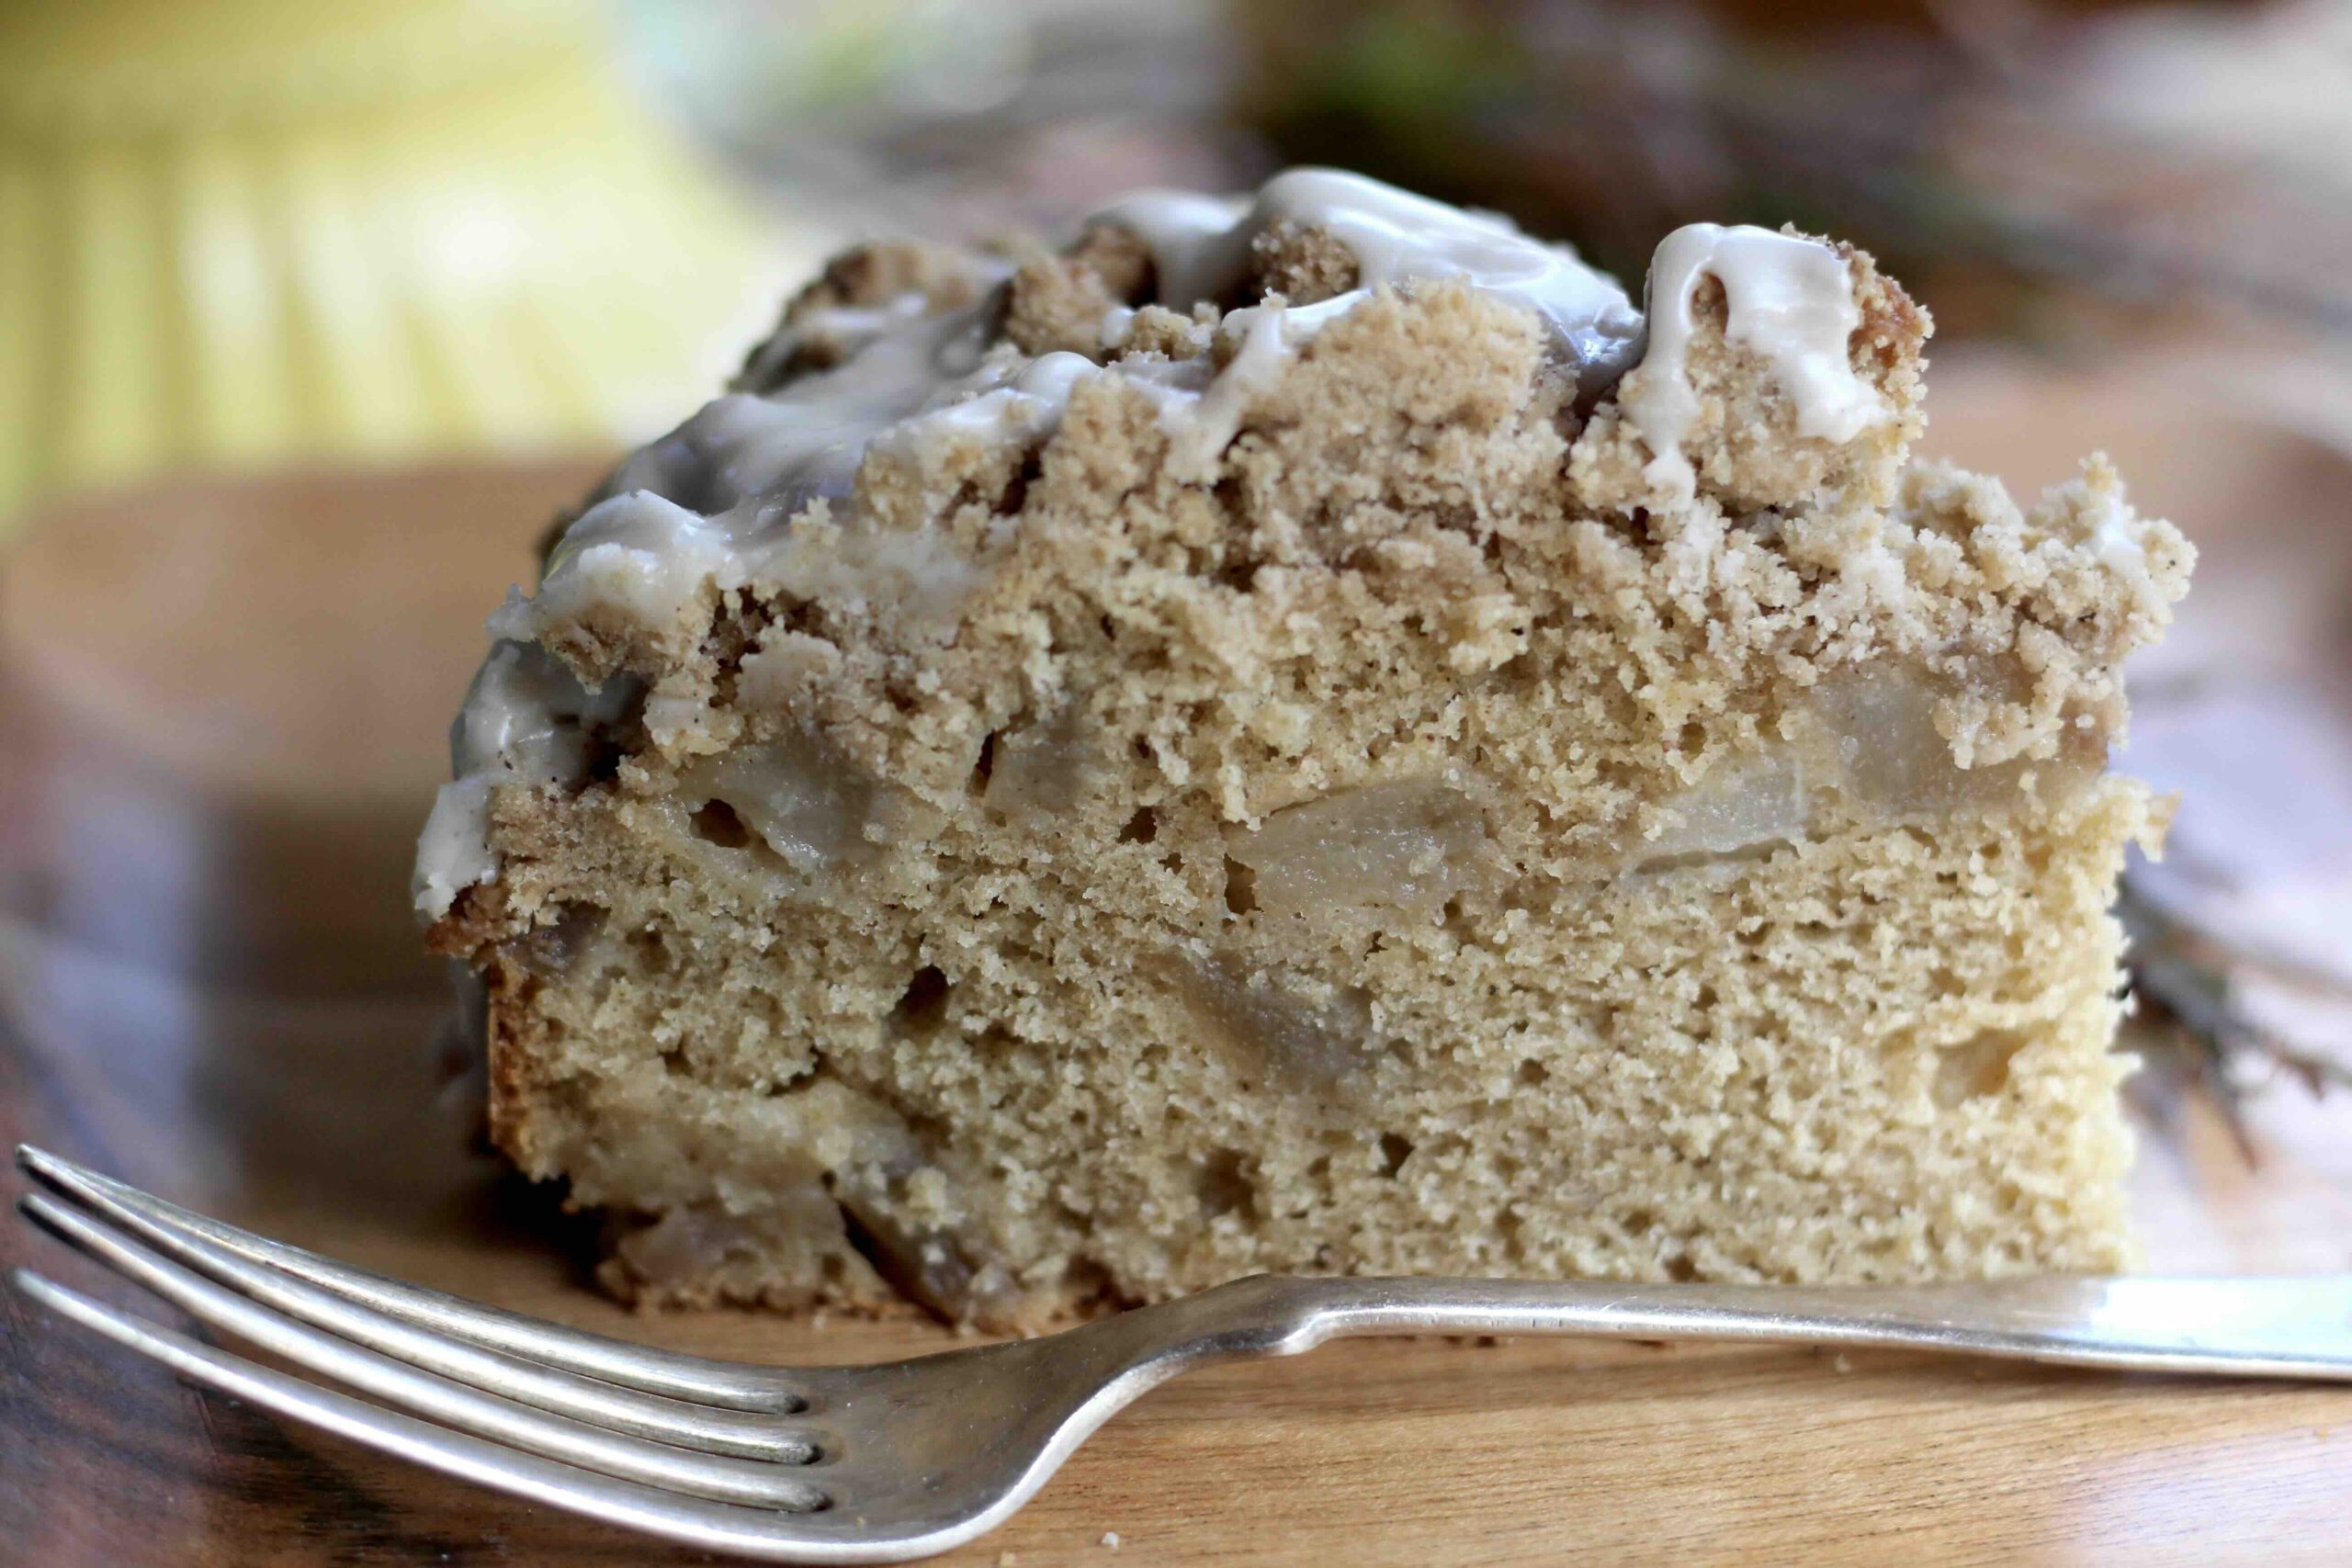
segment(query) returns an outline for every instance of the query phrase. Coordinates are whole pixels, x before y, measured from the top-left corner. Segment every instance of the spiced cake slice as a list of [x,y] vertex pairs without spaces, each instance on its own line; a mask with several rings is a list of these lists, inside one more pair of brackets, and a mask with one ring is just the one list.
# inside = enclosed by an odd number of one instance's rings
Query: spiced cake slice
[[2105,463],[2024,507],[1993,480],[1906,457],[1921,425],[1923,312],[1860,252],[1793,233],[1700,225],[1666,237],[1642,309],[1563,247],[1351,175],[1302,169],[1238,200],[1149,192],[1095,214],[1062,251],[872,245],[845,254],[797,299],[729,392],[626,461],[560,533],[535,593],[510,595],[455,734],[457,772],[424,831],[415,887],[431,941],[485,981],[492,1129],[515,1163],[609,1216],[605,1283],[637,1302],[876,1304],[906,1296],[950,1317],[1011,1327],[1272,1270],[1839,1281],[2111,1269],[2127,1261],[2114,883],[2126,844],[2154,841],[2163,813],[2142,786],[2102,771],[2126,716],[2120,665],[2164,627],[2193,556],[2170,525],[2136,516]]

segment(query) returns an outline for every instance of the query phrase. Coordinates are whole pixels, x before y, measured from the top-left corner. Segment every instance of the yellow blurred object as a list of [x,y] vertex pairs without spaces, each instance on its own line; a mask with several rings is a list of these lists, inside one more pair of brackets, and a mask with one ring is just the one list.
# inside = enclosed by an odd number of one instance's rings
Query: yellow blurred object
[[607,443],[695,400],[720,362],[773,308],[792,262],[808,259],[706,171],[629,96],[591,0],[79,0],[0,6],[0,530],[30,495],[173,468]]

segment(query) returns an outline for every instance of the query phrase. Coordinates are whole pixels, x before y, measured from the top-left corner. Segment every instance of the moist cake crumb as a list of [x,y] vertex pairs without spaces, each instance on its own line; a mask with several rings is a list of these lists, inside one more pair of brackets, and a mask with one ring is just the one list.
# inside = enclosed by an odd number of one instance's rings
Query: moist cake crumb
[[2104,764],[2124,725],[2123,659],[2161,635],[2194,557],[2177,530],[2135,513],[2105,459],[2028,504],[1993,479],[1916,459],[1928,315],[1860,251],[1792,232],[1695,226],[1662,243],[1644,312],[1564,247],[1351,175],[1302,169],[1239,199],[1152,192],[1106,207],[1059,249],[865,245],[802,292],[727,393],[624,463],[555,539],[536,592],[511,595],[455,734],[456,773],[426,826],[414,886],[431,944],[477,970],[486,990],[491,1126],[508,1156],[605,1216],[604,1286],[635,1303],[926,1311],[965,1325],[1023,1330],[1263,1270],[1857,1282],[2112,1269],[2127,1263],[2114,882],[2125,845],[2159,841],[2163,807]]

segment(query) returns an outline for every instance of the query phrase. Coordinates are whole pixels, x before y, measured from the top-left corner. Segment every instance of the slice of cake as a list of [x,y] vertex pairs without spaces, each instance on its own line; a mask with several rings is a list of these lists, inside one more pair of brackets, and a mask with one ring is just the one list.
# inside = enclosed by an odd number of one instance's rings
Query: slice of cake
[[1922,311],[1851,247],[1756,229],[1690,228],[1659,246],[1644,312],[1565,248],[1356,177],[1297,170],[1238,201],[1149,193],[1098,213],[1061,253],[875,244],[843,255],[795,300],[729,392],[623,464],[556,539],[536,594],[510,596],[455,734],[456,771],[426,828],[415,886],[433,942],[487,982],[492,1128],[515,1163],[609,1216],[605,1283],[636,1302],[876,1304],[902,1295],[954,1318],[1014,1327],[1267,1270],[1829,1281],[2111,1269],[2127,1261],[2114,884],[2123,846],[2161,826],[2146,791],[2101,769],[2125,718],[2120,664],[2165,626],[2193,555],[2171,525],[2136,517],[2103,461],[2024,510],[1996,481],[1905,458],[1920,428]]

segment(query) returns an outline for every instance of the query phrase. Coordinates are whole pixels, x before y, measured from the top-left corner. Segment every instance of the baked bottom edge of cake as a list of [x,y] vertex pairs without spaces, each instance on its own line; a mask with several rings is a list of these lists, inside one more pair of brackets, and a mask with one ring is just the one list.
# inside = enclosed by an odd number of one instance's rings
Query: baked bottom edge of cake
[[[569,943],[560,964],[515,942],[488,952],[494,1132],[517,1164],[608,1215],[605,1285],[640,1304],[884,1307],[902,1298],[989,1327],[1040,1327],[1077,1311],[1161,1298],[1260,1270],[1844,1281],[2110,1269],[2131,1258],[2122,1190],[2130,1145],[2114,1093],[2130,1063],[2110,1053],[2120,938],[2106,909],[2120,845],[2141,820],[2138,788],[2115,782],[2071,812],[1905,828],[1590,886],[1529,921],[1470,897],[1430,931],[1346,961],[1290,961],[1271,939],[1234,960],[1178,933],[1052,898],[981,916],[883,911],[861,932],[836,909],[772,910],[770,925],[649,905]],[[556,905],[598,894],[555,878],[540,889]]]

